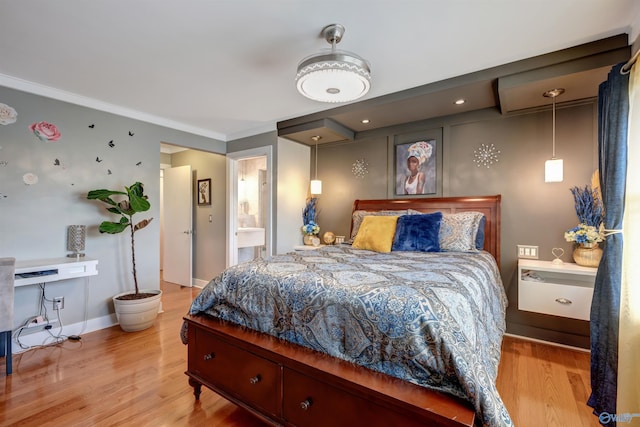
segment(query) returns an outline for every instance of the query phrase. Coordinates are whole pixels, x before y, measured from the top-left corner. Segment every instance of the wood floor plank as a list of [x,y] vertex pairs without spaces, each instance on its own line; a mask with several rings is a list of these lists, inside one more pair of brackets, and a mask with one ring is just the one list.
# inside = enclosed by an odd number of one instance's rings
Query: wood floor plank
[[[179,331],[183,317],[199,289],[187,288],[163,282],[163,311],[152,328],[134,333],[126,333],[115,327],[83,335],[80,342],[66,342],[58,346],[30,350],[14,357],[14,374],[8,377],[0,374],[0,426],[6,426],[189,426],[206,425],[230,427],[267,427],[264,422],[204,387],[200,401],[195,400],[186,376],[187,350],[180,340]],[[516,427],[559,426],[598,427],[597,420],[585,403],[590,391],[589,376],[589,356],[585,353],[505,336],[497,381],[497,387]]]

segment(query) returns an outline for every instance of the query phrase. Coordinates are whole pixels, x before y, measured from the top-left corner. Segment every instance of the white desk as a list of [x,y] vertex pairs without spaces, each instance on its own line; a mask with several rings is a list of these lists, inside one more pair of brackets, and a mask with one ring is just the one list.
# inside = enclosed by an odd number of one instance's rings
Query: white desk
[[73,258],[66,257],[62,258],[44,259],[23,261],[17,260],[15,266],[15,278],[14,287],[65,280],[81,277],[96,275],[98,274],[97,268],[98,260],[84,257],[80,258]]

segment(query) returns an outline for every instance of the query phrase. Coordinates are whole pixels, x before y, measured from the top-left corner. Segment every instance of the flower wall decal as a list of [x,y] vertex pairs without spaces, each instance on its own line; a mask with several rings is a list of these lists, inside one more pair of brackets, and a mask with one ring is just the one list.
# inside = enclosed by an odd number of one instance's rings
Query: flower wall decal
[[15,109],[5,104],[0,103],[0,125],[8,125],[16,122],[17,118],[17,113]]
[[36,174],[32,173],[27,173],[23,175],[23,182],[27,185],[34,185],[38,183],[38,177]]
[[352,172],[356,178],[363,178],[368,172],[368,164],[365,160],[364,157],[363,159],[359,159],[354,162],[352,166]]
[[47,122],[41,121],[42,122],[37,122],[30,125],[29,128],[41,141],[46,142],[54,142],[59,140],[61,136],[60,132],[56,125]]
[[483,166],[489,169],[491,165],[498,162],[499,158],[500,150],[497,150],[493,143],[489,145],[482,143],[474,152],[474,161],[478,167]]

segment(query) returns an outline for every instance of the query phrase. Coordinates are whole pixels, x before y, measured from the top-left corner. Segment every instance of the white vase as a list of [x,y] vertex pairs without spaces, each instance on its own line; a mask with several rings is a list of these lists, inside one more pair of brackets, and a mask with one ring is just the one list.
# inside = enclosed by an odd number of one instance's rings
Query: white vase
[[141,290],[140,293],[149,293],[154,295],[150,297],[142,299],[124,300],[117,298],[132,293],[131,291],[119,294],[113,297],[113,301],[116,313],[117,319],[122,329],[127,332],[132,332],[144,330],[152,326],[157,316],[161,302],[162,290]]

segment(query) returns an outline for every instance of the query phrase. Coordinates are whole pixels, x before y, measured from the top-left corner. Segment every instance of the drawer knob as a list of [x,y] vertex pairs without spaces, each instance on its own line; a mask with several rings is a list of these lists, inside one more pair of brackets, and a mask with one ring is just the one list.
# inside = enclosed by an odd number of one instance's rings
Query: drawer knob
[[307,398],[307,399],[301,402],[300,405],[301,409],[306,411],[307,410],[311,407],[312,403],[312,399],[311,398]]
[[254,385],[260,382],[261,378],[260,374],[255,376],[249,379],[250,384]]
[[558,298],[554,300],[559,303],[564,305],[568,305],[572,304],[572,301],[566,298]]
[[207,361],[211,360],[211,359],[215,358],[215,353],[213,352],[209,353],[204,355],[204,360]]

